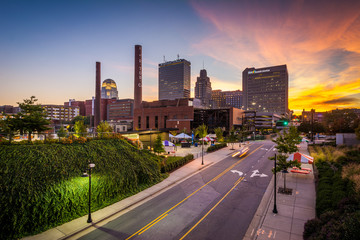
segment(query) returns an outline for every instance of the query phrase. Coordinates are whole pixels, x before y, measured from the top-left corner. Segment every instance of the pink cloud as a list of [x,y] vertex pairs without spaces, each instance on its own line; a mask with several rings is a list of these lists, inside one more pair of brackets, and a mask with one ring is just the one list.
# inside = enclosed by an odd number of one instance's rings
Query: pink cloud
[[236,67],[239,71],[243,71],[246,67],[262,67],[274,65],[287,64],[290,78],[290,95],[300,96],[302,92],[320,86],[326,86],[330,83],[345,84],[350,81],[355,81],[360,75],[360,11],[360,1],[341,2],[337,1],[271,1],[267,2],[259,1],[237,1],[225,2],[193,1],[192,5],[201,18],[213,25],[213,31],[192,47],[201,54],[206,54],[215,59]]

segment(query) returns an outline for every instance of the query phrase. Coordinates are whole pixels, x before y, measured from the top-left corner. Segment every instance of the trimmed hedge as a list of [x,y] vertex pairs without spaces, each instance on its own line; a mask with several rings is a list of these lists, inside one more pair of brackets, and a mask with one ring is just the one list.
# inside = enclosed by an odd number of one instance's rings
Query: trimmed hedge
[[319,174],[318,173],[319,178],[317,188],[316,211],[318,217],[325,212],[331,210],[336,210],[338,205],[343,198],[350,196],[353,192],[351,184],[348,183],[348,180],[342,179],[341,174],[341,166],[337,168],[336,164],[332,164],[328,162],[319,162],[316,164]]
[[207,148],[207,152],[212,152],[225,147],[228,145],[225,143],[220,143],[215,145],[214,145]]
[[[184,157],[168,157],[167,159],[164,159],[164,161],[161,167],[161,173],[170,172],[184,165],[194,159],[194,158],[193,154],[189,154]],[[166,160],[166,163],[165,161]]]
[[0,239],[12,239],[34,234],[44,231],[81,216],[87,214],[88,178],[79,177],[90,161],[96,164],[92,177],[92,211],[99,209],[141,190],[160,181],[161,177],[158,157],[145,151],[139,150],[125,140],[117,139],[109,139],[107,140],[96,140],[82,144],[73,144],[69,145],[59,144],[24,145],[4,145],[0,147],[0,203],[1,207],[0,216]]
[[[304,240],[317,239],[358,239],[360,235],[360,193],[355,191],[354,182],[347,178],[343,178],[341,174],[344,166],[350,163],[360,163],[360,152],[356,150],[347,151],[344,149],[344,155],[334,159],[335,151],[341,151],[341,148],[317,147],[311,149],[316,152],[315,157],[316,166],[318,171],[318,175],[316,208],[317,218],[307,221],[305,225],[303,236]],[[321,154],[321,152],[330,152],[330,154]]]

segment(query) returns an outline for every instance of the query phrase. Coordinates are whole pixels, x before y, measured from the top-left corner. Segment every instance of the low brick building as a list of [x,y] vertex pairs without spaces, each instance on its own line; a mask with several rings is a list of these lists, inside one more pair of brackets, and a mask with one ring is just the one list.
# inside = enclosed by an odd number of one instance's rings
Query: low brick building
[[134,109],[134,128],[138,130],[158,129],[162,129],[177,128],[181,130],[186,129],[189,133],[191,129],[191,123],[193,120],[194,114],[193,99],[184,98],[183,99],[169,100],[163,100],[151,102],[142,102],[140,108]]
[[222,127],[227,131],[233,127],[241,126],[243,117],[244,111],[233,107],[214,109],[203,109],[194,107],[193,99],[183,98],[185,99],[169,100],[163,100],[151,102],[142,102],[141,107],[137,109],[134,109],[134,129],[139,130],[151,130],[159,129],[157,130],[177,129],[181,131],[185,130],[188,134],[189,132],[203,123],[208,126],[209,130],[212,131],[217,127]]

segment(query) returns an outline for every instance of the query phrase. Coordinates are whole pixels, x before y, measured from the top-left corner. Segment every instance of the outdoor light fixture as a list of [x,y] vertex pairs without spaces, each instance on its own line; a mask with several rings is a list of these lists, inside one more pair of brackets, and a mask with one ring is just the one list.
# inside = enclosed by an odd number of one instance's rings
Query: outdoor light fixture
[[203,137],[202,142],[202,163],[200,164],[204,165],[204,147],[203,149],[204,145],[204,138],[206,137]]
[[274,214],[278,213],[277,209],[276,200],[276,174],[277,176],[276,171],[276,164],[277,156],[275,153],[274,166],[274,202],[273,213],[276,213]]
[[[91,223],[92,222],[91,213],[91,169],[95,167],[95,164],[93,163],[89,163],[88,168],[89,169],[85,169],[84,174],[83,172],[82,177],[89,177],[89,198],[88,207],[89,205],[88,214],[88,218],[87,223]],[[88,170],[89,173],[88,174],[86,170]]]

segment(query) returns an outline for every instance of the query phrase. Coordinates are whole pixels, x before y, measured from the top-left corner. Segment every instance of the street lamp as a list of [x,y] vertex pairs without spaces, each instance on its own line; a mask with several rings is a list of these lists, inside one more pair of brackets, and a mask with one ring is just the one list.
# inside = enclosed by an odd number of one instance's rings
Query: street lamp
[[276,164],[277,156],[275,153],[274,166],[274,202],[273,213],[276,213],[274,214],[278,213],[277,209],[276,200],[276,174],[277,176],[276,171]]
[[85,177],[89,177],[89,198],[88,207],[89,205],[88,214],[88,218],[87,223],[91,223],[92,222],[91,213],[91,169],[95,167],[95,164],[89,162],[89,166],[88,166],[89,168],[88,169],[89,173],[86,172],[86,168],[85,171],[82,176]]
[[204,155],[204,148],[203,150],[204,146],[204,138],[206,137],[203,137],[202,140],[202,165],[204,165],[204,159],[203,161]]

